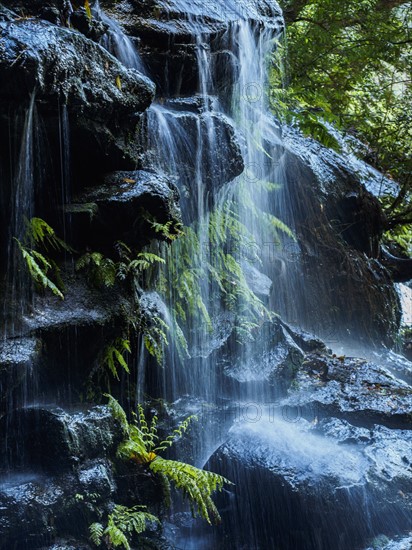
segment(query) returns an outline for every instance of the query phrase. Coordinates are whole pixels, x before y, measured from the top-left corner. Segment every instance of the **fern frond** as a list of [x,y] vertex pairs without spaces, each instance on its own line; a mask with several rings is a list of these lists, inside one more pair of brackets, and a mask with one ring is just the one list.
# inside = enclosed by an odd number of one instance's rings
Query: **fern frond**
[[105,393],[104,396],[108,398],[108,407],[112,415],[120,424],[126,436],[130,434],[130,428],[125,411],[121,406],[118,401],[109,394]]
[[[142,405],[138,405],[138,414],[135,419],[140,425],[128,424],[127,437],[118,447],[117,456],[125,460],[132,460],[139,464],[146,464],[148,468],[158,475],[165,489],[167,499],[170,492],[170,481],[189,499],[194,515],[199,515],[209,523],[220,521],[220,516],[211,498],[213,493],[222,489],[225,484],[231,484],[228,480],[217,474],[203,470],[182,462],[164,459],[156,454],[157,452],[169,448],[176,440],[185,434],[192,421],[197,420],[197,416],[190,416],[179,425],[170,436],[160,443],[158,447],[153,448],[154,441],[158,439],[156,432],[157,417],[154,417],[149,427]],[[125,413],[116,400],[109,396],[109,404],[117,417],[121,416],[121,422],[127,422]]]
[[219,522],[221,518],[210,496],[216,491],[220,491],[225,484],[232,484],[225,478],[217,474],[197,468],[188,464],[171,460],[166,460],[160,457],[156,457],[150,464],[149,468],[155,473],[161,473],[174,483],[176,488],[182,492],[189,500],[192,505],[192,511],[194,515],[199,515],[209,523],[215,522]]
[[102,524],[97,522],[95,522],[89,526],[90,539],[96,546],[100,546],[103,536],[104,532],[104,528]]
[[29,220],[26,220],[26,237],[27,241],[33,243],[38,246],[41,245],[47,250],[49,247],[57,251],[64,250],[68,252],[75,252],[70,246],[57,236],[53,228],[42,219],[40,218],[34,217]]
[[171,447],[176,440],[181,438],[186,432],[193,421],[198,421],[198,417],[195,415],[191,415],[179,424],[179,426],[175,429],[174,429],[172,434],[168,436],[165,440],[161,441],[159,445],[154,450],[155,454],[160,451]]
[[148,523],[156,524],[160,523],[157,517],[147,512],[145,506],[135,506],[130,508],[120,505],[115,505],[113,512],[108,517],[107,527],[104,530],[101,537],[104,536],[107,540],[108,546],[117,548],[121,546],[126,550],[130,550],[130,546],[129,539],[133,533],[139,534],[145,531]]
[[116,379],[119,380],[118,369],[119,365],[127,374],[130,374],[130,370],[124,357],[124,353],[128,352],[129,354],[131,351],[130,345],[130,341],[122,338],[118,338],[106,347],[103,353],[102,362],[109,370]]
[[129,270],[136,272],[134,273],[139,273],[147,269],[153,265],[153,264],[158,263],[164,264],[165,260],[159,256],[153,253],[147,252],[140,252],[135,260],[131,261],[129,265]]
[[104,257],[100,252],[91,252],[83,255],[76,263],[76,270],[79,271],[85,270],[90,283],[99,288],[109,288],[113,287],[116,281],[116,264],[111,259]]
[[52,267],[51,263],[41,254],[35,250],[24,247],[18,239],[14,238],[16,242],[30,274],[31,278],[39,285],[43,288],[51,290],[54,294],[64,300],[64,295],[57,286],[48,276],[48,272]]

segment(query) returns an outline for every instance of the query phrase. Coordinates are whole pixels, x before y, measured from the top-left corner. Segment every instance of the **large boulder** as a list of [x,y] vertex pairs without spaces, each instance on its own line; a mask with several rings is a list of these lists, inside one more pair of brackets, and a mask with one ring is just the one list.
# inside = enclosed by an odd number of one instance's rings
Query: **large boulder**
[[[326,550],[332,548],[342,550],[357,547],[378,533],[396,534],[410,527],[411,502],[407,494],[412,486],[412,478],[409,461],[412,445],[411,433],[379,427],[368,433],[359,448],[353,447],[354,435],[346,440],[320,435],[313,426],[303,421],[293,424],[278,419],[269,411],[263,411],[264,417],[247,424],[236,425],[230,432],[228,441],[217,450],[206,467],[224,475],[236,484],[220,501],[223,519],[218,539],[225,542],[225,548],[272,548],[312,550]],[[358,428],[351,427],[355,435]]]
[[[54,476],[45,476],[37,473],[29,472],[14,474],[2,479],[0,486],[0,505],[2,512],[0,523],[0,548],[4,550],[11,548],[42,548],[47,543],[51,544],[57,534],[68,533],[75,537],[83,536],[87,540],[88,527],[93,521],[97,521],[99,517],[96,513],[96,509],[106,512],[113,506],[111,498],[116,488],[111,467],[108,461],[97,460],[84,463],[77,471]],[[76,549],[88,549],[87,545],[75,545]]]
[[54,407],[31,406],[16,410],[1,419],[1,430],[4,435],[1,447],[1,470],[29,470],[45,472],[59,473],[69,470],[80,462],[93,458],[103,458],[114,455],[117,444],[122,440],[122,431],[107,407],[95,407],[91,409],[79,410],[70,413],[60,408]]
[[[287,322],[300,323],[309,330],[330,341],[358,341],[368,346],[393,345],[400,326],[400,302],[389,271],[382,265],[379,249],[379,244],[383,229],[383,215],[377,199],[364,187],[364,179],[357,174],[345,156],[337,154],[290,129],[285,132],[283,145],[267,136],[266,148],[285,170],[284,176],[287,182],[281,193],[286,207],[278,215],[296,231],[297,243],[286,244],[275,252],[275,259],[268,268],[272,278],[276,277],[277,285],[273,295],[273,308],[286,317]],[[295,308],[285,305],[285,295],[287,305],[295,301]]]
[[215,354],[214,359],[222,377],[222,389],[229,394],[238,393],[259,399],[263,397],[270,399],[289,388],[295,378],[304,359],[304,354],[283,325],[277,320],[264,322],[252,335],[254,340],[244,342],[236,331],[233,331],[231,336]]

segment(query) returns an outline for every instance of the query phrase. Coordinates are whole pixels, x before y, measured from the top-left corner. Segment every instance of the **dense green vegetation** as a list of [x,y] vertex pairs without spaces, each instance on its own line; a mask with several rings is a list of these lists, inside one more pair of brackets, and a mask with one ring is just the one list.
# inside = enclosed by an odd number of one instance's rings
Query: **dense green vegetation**
[[[280,4],[284,9],[287,26],[287,66],[283,73],[277,72],[274,77],[273,106],[281,105],[300,126],[306,135],[311,135],[331,148],[339,146],[324,124],[329,121],[345,133],[358,139],[362,144],[359,148],[363,158],[401,185],[397,196],[381,197],[387,218],[386,227],[390,238],[406,249],[410,249],[412,216],[411,194],[412,190],[412,86],[412,3],[399,0],[284,0]],[[287,85],[283,92],[280,83]]]

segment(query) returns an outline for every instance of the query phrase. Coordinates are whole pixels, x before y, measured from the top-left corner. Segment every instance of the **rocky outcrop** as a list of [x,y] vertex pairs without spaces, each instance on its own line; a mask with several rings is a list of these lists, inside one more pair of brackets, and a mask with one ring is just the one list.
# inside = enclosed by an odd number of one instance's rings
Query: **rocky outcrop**
[[[367,345],[392,346],[400,325],[400,304],[391,275],[379,259],[379,244],[383,228],[383,215],[377,199],[366,190],[361,179],[346,162],[345,158],[289,130],[285,135],[285,147],[280,153],[281,163],[285,166],[288,186],[284,199],[293,213],[293,222],[297,235],[296,253],[292,256],[286,248],[279,255],[279,260],[287,265],[287,277],[284,281],[281,270],[273,300],[278,310],[283,311],[280,301],[283,292],[288,294],[288,280],[295,278],[298,282],[294,286],[302,288],[298,300],[300,304],[298,318],[304,326],[328,340],[357,340]],[[279,156],[279,143],[268,143],[268,149]],[[293,296],[287,296],[289,301],[293,300]],[[295,319],[286,319],[294,324]]]
[[[140,54],[148,67],[162,95],[184,95],[191,94],[197,90],[199,77],[198,66],[198,59],[204,54],[211,57],[215,82],[229,91],[238,74],[238,68],[230,40],[230,28],[244,18],[279,33],[283,30],[283,19],[281,11],[276,2],[267,0],[237,1],[212,0],[205,3],[200,0],[185,4],[172,0],[147,0],[143,2],[131,1],[126,5],[107,0],[100,3],[123,25],[129,35],[136,37]],[[203,36],[200,43],[199,36]]]
[[293,408],[301,414],[312,420],[331,415],[346,419],[352,422],[368,427],[376,423],[399,429],[411,429],[412,398],[412,389],[411,385],[397,378],[386,368],[361,359],[331,356],[320,354],[308,354],[305,359],[303,367],[296,378],[295,390],[288,398],[281,402],[280,406]]
[[57,105],[57,101],[68,104],[69,108],[78,115],[82,115],[94,119],[107,120],[114,116],[121,118],[147,108],[153,99],[154,87],[150,80],[132,69],[127,69],[105,50],[76,31],[50,24],[44,21],[23,19],[11,22],[0,22],[1,37],[3,53],[0,64],[0,96],[4,102],[21,101],[34,92],[39,101],[48,101],[48,108]]
[[[102,514],[111,513],[114,503],[129,506],[139,504],[156,505],[162,497],[162,490],[154,478],[142,468],[119,463],[115,464],[116,449],[124,434],[107,407],[85,408],[70,412],[54,407],[37,406],[19,409],[2,418],[0,429],[3,436],[0,452],[0,469],[2,473],[0,488],[0,506],[3,511],[0,521],[0,549],[44,548],[47,543],[53,548],[75,549],[88,549],[89,525],[102,519]],[[67,534],[67,540],[55,541],[57,535],[61,537]]]
[[41,349],[41,340],[34,338],[17,337],[19,338],[11,338],[4,340],[0,343],[0,411],[11,404],[16,399],[15,390],[20,387],[32,374],[38,363]]
[[[182,210],[186,217],[185,223],[190,223],[199,216],[199,203],[204,209],[213,207],[215,197],[220,190],[244,171],[244,164],[240,141],[232,121],[222,113],[213,110],[213,98],[194,97],[170,100],[164,104],[155,104],[148,110],[145,116],[146,121],[144,166],[161,166],[165,172],[175,177],[181,194]],[[193,154],[193,149],[199,153]]]
[[[20,409],[0,419],[2,433],[7,434],[1,449],[0,471],[20,470],[57,473],[90,459],[102,458],[115,455],[116,447],[122,439],[122,429],[117,425],[110,411],[105,407],[99,407],[71,412],[55,407],[36,407],[32,406]],[[10,433],[16,434],[13,438],[6,437]]]
[[265,322],[255,332],[253,342],[247,342],[241,341],[235,329],[231,336],[217,353],[215,359],[218,369],[222,371],[223,379],[222,386],[227,394],[232,396],[238,392],[242,395],[255,396],[259,400],[267,398],[269,399],[285,391],[292,383],[304,358],[303,352],[279,321],[275,320],[271,322]]
[[173,182],[169,180],[163,175],[145,171],[138,171],[126,172],[107,173],[101,186],[87,189],[66,208],[66,212],[69,216],[75,232],[74,241],[88,246],[104,248],[108,244],[120,240],[125,242],[134,247],[142,247],[154,238],[168,240],[167,235],[154,230],[154,223],[168,227],[168,234],[172,235],[176,234],[176,228],[181,222],[181,216],[179,202],[179,193]]

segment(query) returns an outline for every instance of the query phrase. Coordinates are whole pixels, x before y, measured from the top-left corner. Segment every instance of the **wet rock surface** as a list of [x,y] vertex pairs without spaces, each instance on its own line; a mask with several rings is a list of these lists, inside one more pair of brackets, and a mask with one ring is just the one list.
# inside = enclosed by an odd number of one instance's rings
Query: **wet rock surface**
[[[238,69],[233,56],[228,32],[231,26],[244,17],[261,25],[273,28],[278,34],[282,31],[284,23],[281,11],[276,2],[261,0],[254,0],[246,2],[215,0],[206,3],[199,0],[186,4],[171,0],[150,0],[142,2],[117,3],[107,0],[101,3],[125,28],[128,34],[138,36],[139,40],[139,51],[155,80],[159,90],[167,95],[190,94],[196,90],[199,75],[197,61],[199,54],[203,49],[213,58],[215,80],[221,82],[224,74],[224,86],[228,88],[236,81]],[[205,40],[199,43],[198,36],[203,36]]]
[[150,80],[133,70],[127,69],[101,47],[75,31],[50,24],[44,21],[25,19],[12,22],[0,22],[1,37],[3,53],[0,64],[0,95],[4,101],[19,101],[35,91],[38,99],[44,99],[51,103],[58,100],[68,103],[70,109],[87,117],[107,120],[112,116],[122,117],[147,108],[153,99],[154,88]]
[[[228,441],[215,452],[207,466],[235,481],[236,486],[221,501],[224,521],[222,530],[226,535],[226,548],[269,547],[274,544],[283,548],[320,549],[342,549],[354,548],[368,538],[383,531],[395,533],[410,527],[411,500],[408,495],[412,482],[412,472],[409,462],[412,442],[411,433],[379,427],[365,434],[362,430],[336,420],[329,421],[329,432],[324,424],[328,437],[318,437],[319,430],[302,420],[291,424],[275,417],[266,412],[258,422],[234,426],[230,432]],[[258,520],[253,513],[257,506],[261,512]],[[242,496],[248,493],[248,503],[242,502]],[[224,510],[230,501],[230,513]],[[360,443],[355,446],[356,435]]]
[[132,246],[144,245],[154,238],[167,238],[160,232],[156,232],[153,227],[153,222],[170,227],[170,234],[174,235],[174,227],[181,223],[181,216],[178,191],[174,184],[163,175],[145,171],[138,171],[126,172],[122,171],[109,174],[105,176],[103,185],[87,190],[73,201],[68,210],[71,216],[76,233],[75,242],[84,241],[90,246],[104,246],[109,242],[121,240]]
[[303,352],[277,320],[270,322],[266,322],[255,331],[253,343],[241,342],[234,333],[216,356],[218,368],[222,369],[224,390],[230,393],[236,391],[254,393],[256,397],[270,395],[272,390],[272,396],[280,393],[289,387],[294,379],[304,358]]
[[327,356],[319,354],[309,354],[305,359],[302,369],[296,378],[295,385],[296,390],[282,402],[281,406],[291,406],[299,408],[303,415],[311,415],[317,417],[336,415],[367,427],[377,422],[393,428],[402,428],[411,429],[412,395],[412,386],[397,378],[385,368],[363,360],[352,358]]
[[266,275],[262,273],[253,265],[249,263],[245,262],[242,265],[242,269],[247,283],[251,291],[261,299],[266,301],[270,297],[271,291],[273,287],[273,283],[271,279]]
[[[13,433],[19,436],[9,439],[7,435],[2,445],[1,470],[11,469],[18,470],[26,469],[49,472],[60,472],[87,459],[113,455],[117,444],[121,441],[122,435],[121,430],[114,420],[109,410],[102,406],[71,413],[60,408],[51,406],[35,407],[31,406],[17,410],[1,419],[1,431],[5,434]],[[83,473],[83,482],[93,478],[93,473]]]
[[[383,228],[383,214],[377,200],[364,186],[364,181],[342,156],[297,134],[294,130],[286,129],[284,135],[283,161],[286,167],[289,186],[289,199],[293,205],[298,243],[296,259],[288,259],[296,263],[296,274],[301,280],[305,291],[299,298],[303,305],[301,319],[308,328],[318,324],[318,333],[327,340],[358,341],[365,345],[392,346],[400,325],[400,303],[390,274],[380,260],[379,242]],[[278,148],[279,144],[273,143],[270,147]],[[319,309],[323,312],[319,319]]]
[[[89,487],[83,483],[79,474],[70,472],[52,477],[44,477],[37,474],[29,474],[13,475],[2,480],[0,487],[0,506],[7,511],[2,517],[0,524],[1,541],[0,547],[6,549],[11,547],[22,548],[39,548],[53,541],[57,532],[66,532],[72,530],[75,524],[77,532],[86,532],[89,524],[97,515],[92,505],[98,505],[103,511],[109,502],[115,487],[110,466],[100,463],[100,479],[96,474],[93,490],[102,490],[103,486],[106,490],[100,494],[95,492],[92,498],[88,492]],[[83,499],[79,497],[75,495],[83,495]]]
[[8,403],[13,402],[16,397],[14,394],[16,389],[20,388],[26,384],[30,384],[30,377],[37,366],[41,351],[42,344],[40,340],[36,338],[28,338],[21,337],[17,338],[9,338],[0,343],[0,410],[2,410]]
[[412,536],[407,536],[402,538],[400,537],[395,540],[391,540],[387,537],[383,535],[374,539],[371,544],[364,550],[409,550],[412,546]]
[[[191,223],[199,213],[199,203],[207,202],[202,206],[210,208],[214,205],[214,198],[223,187],[242,173],[244,169],[244,164],[240,141],[232,121],[220,112],[209,110],[213,104],[213,98],[190,97],[184,100],[171,100],[165,106],[155,104],[146,114],[146,124],[150,123],[152,134],[148,136],[147,149],[144,155],[144,165],[158,164],[160,158],[164,158],[164,172],[174,174],[181,193],[182,209],[187,218],[184,223]],[[202,195],[199,189],[199,174],[201,170],[202,176]],[[192,154],[193,148],[201,152],[198,156]]]

